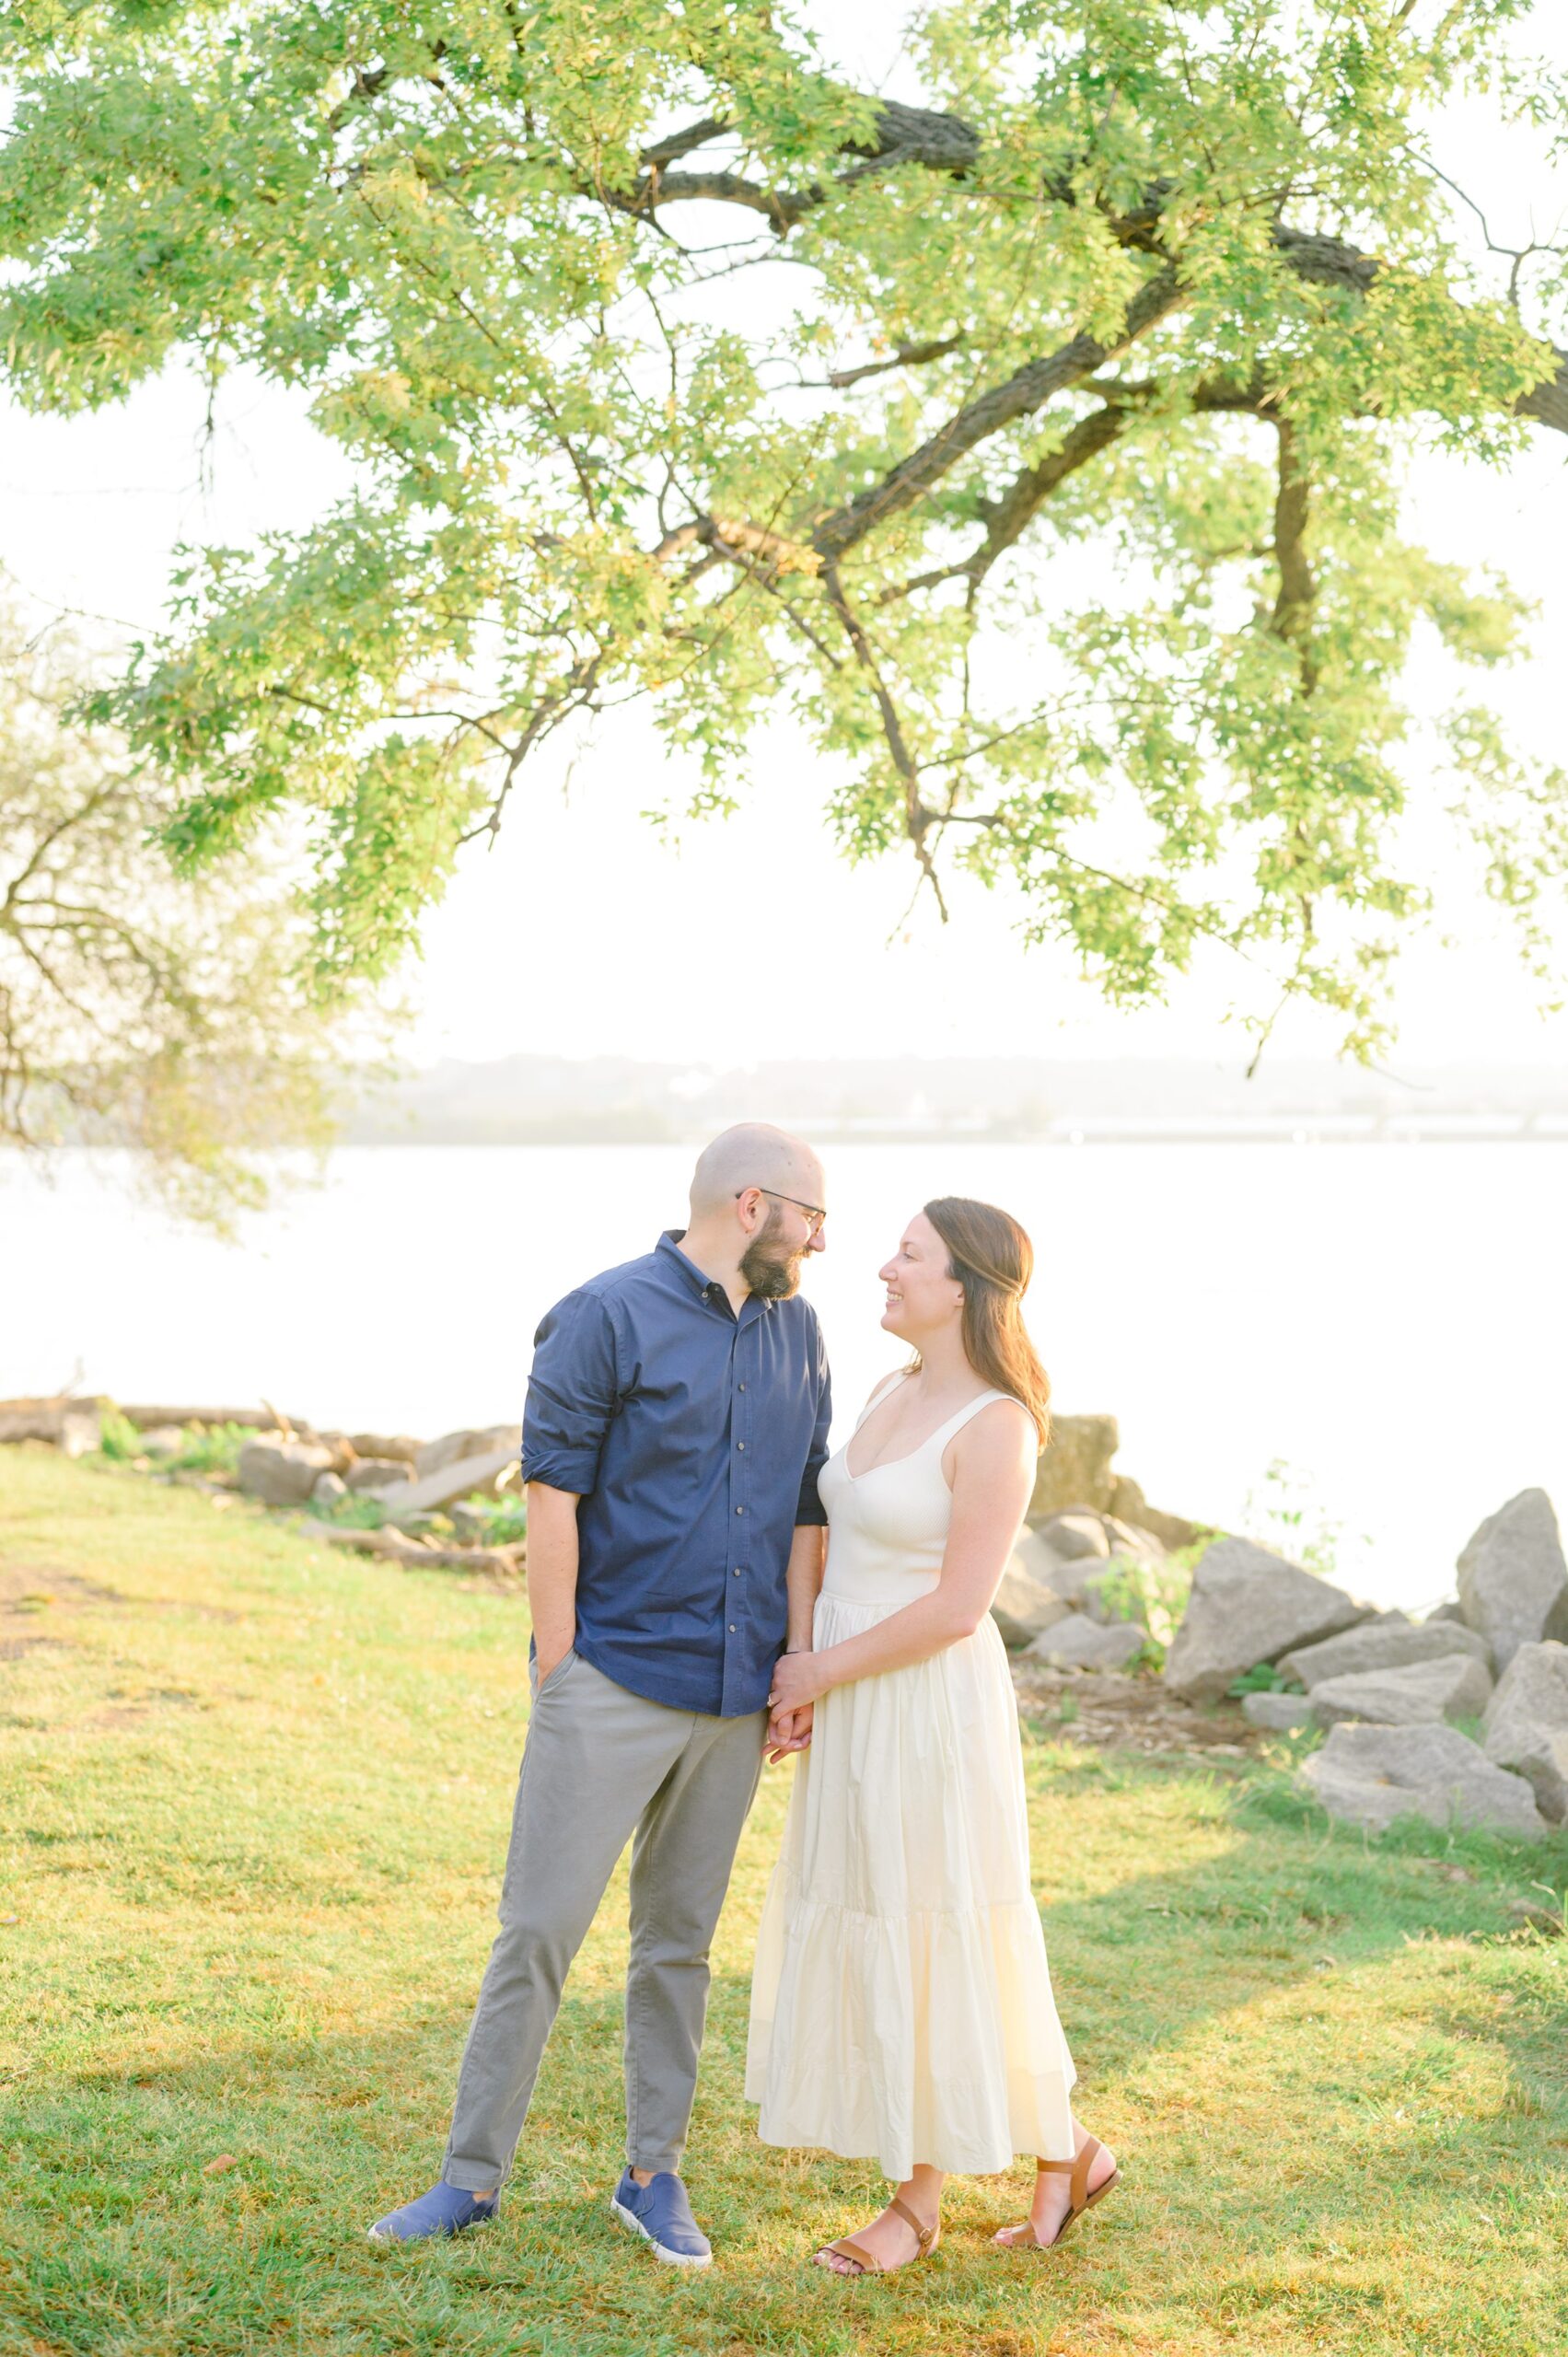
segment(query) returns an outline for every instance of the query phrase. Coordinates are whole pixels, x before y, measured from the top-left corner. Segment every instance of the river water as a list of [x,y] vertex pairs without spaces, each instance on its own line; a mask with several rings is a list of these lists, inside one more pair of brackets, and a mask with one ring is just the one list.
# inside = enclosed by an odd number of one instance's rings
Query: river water
[[[1062,1410],[1114,1411],[1123,1434],[1119,1463],[1157,1504],[1282,1542],[1338,1527],[1339,1571],[1377,1602],[1421,1605],[1451,1591],[1453,1557],[1479,1519],[1523,1486],[1541,1483],[1568,1510],[1568,1254],[1562,1247],[1568,1145],[1001,1144],[935,1143],[831,1149],[830,1249],[812,1263],[807,1285],[828,1329],[842,1431],[869,1387],[900,1355],[879,1329],[878,1269],[912,1211],[934,1193],[972,1193],[1004,1204],[1031,1230],[1040,1263],[1028,1313]],[[273,1405],[320,1424],[433,1433],[517,1417],[539,1316],[580,1277],[649,1248],[662,1226],[680,1225],[691,1148],[613,1146],[346,1148],[332,1156],[324,1186],[291,1192],[226,1245],[179,1226],[128,1197],[110,1165],[69,1155],[53,1185],[12,1155],[0,1162],[0,1396],[57,1388],[80,1366],[80,1387],[132,1400]]]

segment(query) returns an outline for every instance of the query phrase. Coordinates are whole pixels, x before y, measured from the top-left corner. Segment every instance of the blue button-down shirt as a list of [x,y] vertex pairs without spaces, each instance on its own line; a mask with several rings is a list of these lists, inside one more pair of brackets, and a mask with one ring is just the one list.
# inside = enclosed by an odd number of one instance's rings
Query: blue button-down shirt
[[555,1306],[539,1327],[524,1417],[522,1476],[580,1497],[575,1651],[629,1691],[668,1705],[727,1717],[761,1709],[786,1632],[786,1568],[796,1525],[825,1523],[816,1480],[826,1457],[830,1409],[828,1364],[816,1313],[801,1296],[777,1302],[749,1296],[737,1317],[726,1294],[678,1248],[680,1231],[668,1232],[652,1253],[594,1278]]

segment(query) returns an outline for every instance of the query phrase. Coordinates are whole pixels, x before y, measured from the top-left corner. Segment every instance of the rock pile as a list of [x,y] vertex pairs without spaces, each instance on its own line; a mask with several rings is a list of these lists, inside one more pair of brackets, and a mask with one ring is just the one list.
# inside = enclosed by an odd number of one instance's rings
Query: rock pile
[[1191,1700],[1217,1699],[1240,1677],[1265,1665],[1305,1692],[1260,1691],[1246,1695],[1242,1710],[1252,1725],[1274,1730],[1327,1729],[1328,1739],[1301,1772],[1329,1813],[1376,1829],[1408,1812],[1445,1824],[1453,1818],[1536,1836],[1568,1818],[1568,1577],[1556,1516],[1544,1492],[1528,1490],[1484,1521],[1458,1557],[1458,1597],[1419,1623],[1401,1612],[1377,1613],[1332,1585],[1248,1541],[1227,1538],[1208,1548],[1195,1573],[1189,1608],[1167,1654],[1164,1675],[1170,1690]]

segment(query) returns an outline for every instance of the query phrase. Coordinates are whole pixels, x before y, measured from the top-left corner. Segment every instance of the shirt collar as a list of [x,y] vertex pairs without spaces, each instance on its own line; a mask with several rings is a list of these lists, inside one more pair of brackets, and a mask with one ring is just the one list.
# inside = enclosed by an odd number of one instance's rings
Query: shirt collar
[[[683,1280],[696,1296],[728,1316],[734,1316],[726,1288],[715,1280],[711,1279],[679,1248],[687,1230],[672,1230],[661,1232],[656,1250],[679,1270]],[[741,1306],[737,1322],[749,1320],[775,1306],[772,1301],[761,1301],[756,1295],[749,1295]]]

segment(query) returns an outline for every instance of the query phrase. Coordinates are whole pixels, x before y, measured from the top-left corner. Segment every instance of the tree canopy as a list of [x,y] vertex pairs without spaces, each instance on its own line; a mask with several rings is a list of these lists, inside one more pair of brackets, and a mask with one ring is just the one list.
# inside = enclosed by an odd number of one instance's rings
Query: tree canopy
[[153,840],[177,808],[176,795],[111,734],[65,725],[63,711],[80,701],[93,675],[85,656],[55,629],[30,629],[21,612],[0,607],[0,1145],[41,1149],[66,1143],[134,1148],[139,1182],[174,1210],[227,1232],[235,1208],[265,1200],[268,1183],[250,1149],[324,1144],[333,1090],[331,1027],[292,987],[304,944],[297,906],[285,877],[260,880],[252,859],[213,860],[198,882],[177,882]]
[[355,462],[354,492],[306,531],[191,555],[168,628],[99,708],[182,790],[164,839],[186,864],[230,851],[278,809],[304,812],[315,851],[313,971],[325,993],[395,962],[464,842],[513,818],[532,756],[581,715],[645,697],[667,745],[694,761],[699,809],[729,805],[761,730],[787,712],[824,758],[826,822],[855,858],[904,845],[935,894],[951,865],[1022,885],[1032,935],[1066,937],[1114,1000],[1158,993],[1210,937],[1260,969],[1260,1006],[1296,992],[1339,1010],[1353,1049],[1377,1044],[1383,970],[1423,893],[1400,853],[1412,794],[1458,805],[1491,888],[1541,948],[1540,903],[1568,849],[1560,783],[1514,758],[1484,702],[1412,716],[1401,679],[1418,630],[1483,668],[1518,644],[1518,601],[1411,544],[1399,517],[1402,457],[1421,438],[1505,466],[1527,432],[1568,433],[1561,255],[1502,253],[1429,128],[1445,98],[1482,91],[1497,122],[1562,122],[1562,89],[1521,48],[1525,0],[970,0],[919,15],[902,64],[919,105],[844,87],[789,7],[733,0],[14,0],[1,39],[17,105],[0,165],[1,343],[20,397],[61,411],[114,401],[179,352],[307,389],[316,422]]

